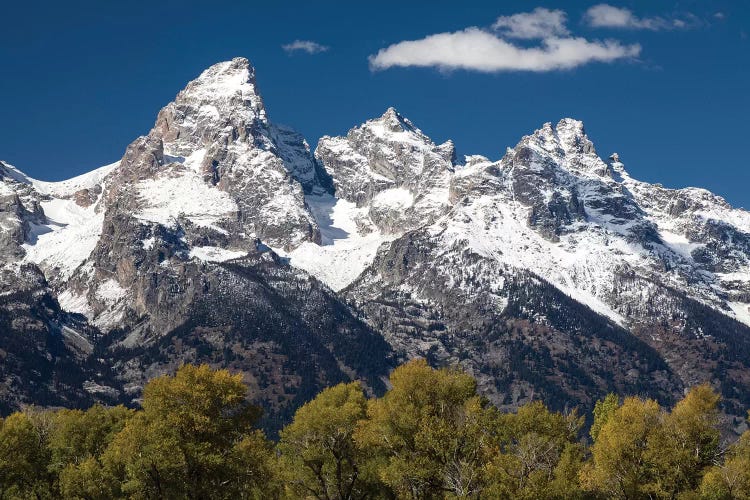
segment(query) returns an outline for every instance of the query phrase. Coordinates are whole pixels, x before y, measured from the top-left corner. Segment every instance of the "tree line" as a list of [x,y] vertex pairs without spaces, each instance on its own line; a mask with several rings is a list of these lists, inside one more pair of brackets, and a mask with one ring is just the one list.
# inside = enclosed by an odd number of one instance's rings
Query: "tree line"
[[261,411],[247,402],[247,390],[240,376],[202,366],[185,365],[174,375],[152,379],[144,389],[141,410],[96,405],[86,410],[27,410],[11,414],[0,423],[0,499],[267,499],[312,499],[339,500],[403,498],[410,499],[750,499],[750,430],[728,448],[721,445],[718,408],[719,396],[706,384],[694,387],[672,409],[664,409],[654,400],[610,395],[596,404],[589,434],[582,433],[584,419],[575,412],[555,413],[537,401],[522,406],[514,413],[501,412],[477,394],[475,379],[455,368],[432,369],[421,359],[400,366],[390,375],[390,390],[381,398],[368,398],[357,381],[328,388],[298,410],[275,444],[254,427]]

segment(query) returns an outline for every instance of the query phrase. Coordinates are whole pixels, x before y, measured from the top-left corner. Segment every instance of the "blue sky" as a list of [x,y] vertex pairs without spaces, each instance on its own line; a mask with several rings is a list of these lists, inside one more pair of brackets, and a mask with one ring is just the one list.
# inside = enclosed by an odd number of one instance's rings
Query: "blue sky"
[[314,145],[322,134],[339,134],[393,105],[437,142],[452,138],[462,154],[481,154],[495,158],[543,123],[569,116],[583,120],[602,157],[617,151],[634,177],[672,187],[701,186],[723,195],[733,204],[750,208],[750,161],[748,136],[750,107],[750,1],[646,1],[598,2],[464,1],[382,2],[249,2],[227,1],[201,2],[7,2],[3,7],[3,33],[0,42],[0,97],[0,156],[35,177],[52,180],[66,178],[119,159],[128,143],[151,128],[157,113],[190,80],[211,64],[237,56],[247,56],[255,66],[270,119],[296,127]]

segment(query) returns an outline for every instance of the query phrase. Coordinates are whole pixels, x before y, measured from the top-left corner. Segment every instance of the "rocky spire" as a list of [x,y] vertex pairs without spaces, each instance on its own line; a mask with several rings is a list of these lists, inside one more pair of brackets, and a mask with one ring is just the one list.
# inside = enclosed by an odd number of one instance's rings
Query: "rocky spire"
[[562,118],[555,127],[555,132],[562,147],[568,153],[597,154],[593,144],[586,134],[585,128],[582,121],[570,118]]
[[267,125],[267,118],[263,103],[256,86],[254,69],[246,58],[237,58],[213,65],[192,81],[178,94],[174,101],[161,110],[152,133],[162,139],[166,146],[165,150],[170,154],[177,156],[187,156],[199,148],[209,146],[214,142],[227,143],[237,140],[244,142],[264,142],[264,137],[260,129]]
[[609,156],[608,161],[609,166],[612,171],[613,177],[615,180],[622,181],[625,177],[629,177],[625,167],[624,163],[622,163],[618,153],[615,152]]
[[[160,223],[184,216],[195,222],[222,206],[228,209],[211,223],[228,231],[232,238],[253,235],[276,247],[291,248],[304,242],[318,239],[318,226],[304,204],[304,192],[322,191],[317,166],[303,137],[290,129],[273,124],[268,120],[262,99],[257,88],[254,69],[244,57],[212,65],[192,81],[159,113],[154,127],[146,137],[139,138],[129,146],[118,170],[118,180],[108,198],[119,197],[122,190],[128,191],[116,206],[126,206],[141,220]],[[198,198],[185,205],[179,200],[168,201],[184,192]],[[132,186],[134,182],[142,183],[151,180],[151,185]]]
[[416,127],[407,119],[400,114],[394,107],[389,107],[383,115],[379,119],[373,120],[382,122],[385,127],[390,131],[393,132],[417,131]]

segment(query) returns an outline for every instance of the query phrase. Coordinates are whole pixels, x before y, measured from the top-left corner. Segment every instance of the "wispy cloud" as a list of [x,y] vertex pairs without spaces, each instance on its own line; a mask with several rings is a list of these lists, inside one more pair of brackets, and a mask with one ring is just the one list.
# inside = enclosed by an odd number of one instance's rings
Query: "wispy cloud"
[[566,26],[567,16],[565,12],[561,10],[551,10],[539,7],[530,12],[526,13],[520,13],[509,16],[502,16],[497,19],[493,25],[493,29],[497,31],[503,36],[508,38],[527,39],[541,39],[556,36],[567,36],[569,32]]
[[283,51],[284,49],[287,53],[300,52],[305,52],[309,54],[314,54],[324,52],[330,49],[329,47],[318,43],[313,41],[305,40],[295,40],[288,44],[282,45]]
[[[397,67],[434,67],[444,70],[464,69],[483,72],[524,71],[542,72],[575,68],[593,62],[610,62],[621,59],[634,58],[640,54],[641,48],[638,44],[623,44],[615,40],[601,41],[572,36],[566,26],[567,17],[564,11],[538,8],[533,11],[498,18],[490,30],[473,26],[460,31],[434,34],[418,40],[404,41],[388,46],[369,58],[370,66],[374,71]],[[530,45],[512,42],[508,39],[539,40]]]
[[590,27],[597,28],[613,28],[658,31],[658,30],[683,29],[692,27],[697,24],[697,18],[691,14],[686,14],[680,17],[674,17],[670,18],[657,16],[649,17],[639,17],[627,8],[617,7],[607,4],[599,4],[589,8],[584,15],[584,20]]

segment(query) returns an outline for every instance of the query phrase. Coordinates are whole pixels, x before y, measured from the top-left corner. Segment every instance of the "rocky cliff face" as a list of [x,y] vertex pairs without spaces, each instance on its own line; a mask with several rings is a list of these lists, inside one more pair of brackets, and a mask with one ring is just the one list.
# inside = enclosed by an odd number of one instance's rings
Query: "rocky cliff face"
[[[248,60],[239,58],[209,67],[161,110],[150,133],[133,141],[120,161],[63,183],[44,183],[0,162],[0,256],[8,279],[0,298],[0,321],[8,322],[5,353],[20,361],[6,365],[7,381],[28,365],[46,366],[33,388],[8,382],[7,408],[34,399],[74,404],[97,398],[135,403],[145,380],[187,362],[204,362],[243,371],[256,399],[268,409],[268,426],[273,429],[322,386],[358,377],[373,391],[383,390],[382,379],[396,360],[422,355],[436,364],[461,364],[478,378],[485,393],[501,406],[513,406],[540,396],[555,407],[588,406],[608,391],[647,394],[669,403],[688,386],[708,379],[724,392],[727,413],[741,415],[750,404],[750,215],[706,191],[692,188],[673,190],[631,179],[618,155],[602,160],[580,122],[570,119],[543,126],[495,161],[477,155],[458,160],[452,142],[438,145],[394,108],[338,137],[322,137],[313,154],[301,135],[269,120]],[[21,330],[37,332],[24,343],[13,342]],[[21,322],[9,319],[15,307],[26,311]],[[75,376],[61,383],[56,366]]]
[[384,115],[349,131],[346,137],[322,137],[314,154],[331,178],[338,198],[366,208],[369,219],[376,228],[387,233],[397,233],[420,227],[444,214],[449,206],[448,193],[449,181],[455,165],[455,149],[451,141],[437,146],[423,133],[393,108],[389,108]]
[[[306,241],[320,241],[317,223],[305,205],[304,192],[323,192],[316,165],[301,136],[269,122],[255,84],[254,72],[246,59],[239,58],[209,68],[180,92],[174,102],[162,109],[151,132],[130,144],[119,166],[108,176],[103,201],[102,235],[89,257],[72,281],[71,293],[84,298],[94,320],[101,327],[142,325],[142,336],[158,335],[177,326],[185,315],[185,307],[174,304],[170,294],[159,294],[154,283],[182,281],[187,292],[201,282],[199,273],[191,271],[191,261],[221,261],[239,257],[255,249],[257,240],[281,248],[291,249]],[[140,319],[149,315],[150,321],[144,324]]]
[[0,411],[6,413],[25,405],[58,406],[85,406],[97,401],[116,403],[121,400],[121,387],[108,365],[98,358],[94,342],[98,332],[86,323],[86,318],[62,311],[42,272],[33,264],[10,263],[0,268],[0,384]]
[[[588,398],[621,383],[620,392],[639,390],[678,393],[681,389],[708,379],[720,384],[729,406],[739,413],[750,403],[746,376],[750,343],[746,300],[748,212],[732,209],[722,199],[699,190],[670,190],[632,180],[616,155],[606,164],[597,155],[580,122],[565,119],[553,127],[550,123],[523,139],[498,162],[471,157],[465,166],[457,166],[450,182],[452,206],[444,216],[381,247],[371,266],[344,292],[376,322],[392,344],[407,356],[436,356],[443,362],[461,362],[491,385],[500,373],[515,372],[494,397],[501,404],[520,382],[527,396],[542,388],[548,400],[565,393],[564,400],[591,404]],[[536,326],[517,336],[518,322],[531,321]],[[660,359],[659,367],[638,365],[645,360]],[[590,322],[597,313],[606,322],[594,327]],[[534,330],[544,330],[547,341],[540,341]],[[579,394],[569,385],[574,378]]]
[[25,176],[10,165],[0,162],[0,257],[5,261],[10,261],[23,257],[24,253],[22,246],[27,239],[33,238],[32,225],[44,222],[44,215],[39,203],[39,198],[36,192],[25,180]]
[[[32,180],[9,166],[2,183],[9,230],[1,235],[8,262],[42,268],[64,309],[85,319],[79,342],[83,342],[115,371],[108,390],[124,402],[137,402],[144,381],[188,361],[242,369],[254,390],[253,397],[268,409],[267,424],[272,429],[294,409],[327,385],[359,377],[371,391],[381,391],[390,365],[390,346],[324,285],[281,260],[269,247],[292,250],[304,242],[320,242],[320,230],[305,201],[305,194],[323,196],[329,184],[301,135],[269,121],[256,89],[254,71],[246,59],[240,58],[211,67],[179,93],[175,100],[162,109],[150,134],[134,140],[118,163],[61,184]],[[62,353],[73,359],[78,354],[72,340],[61,337]]]

